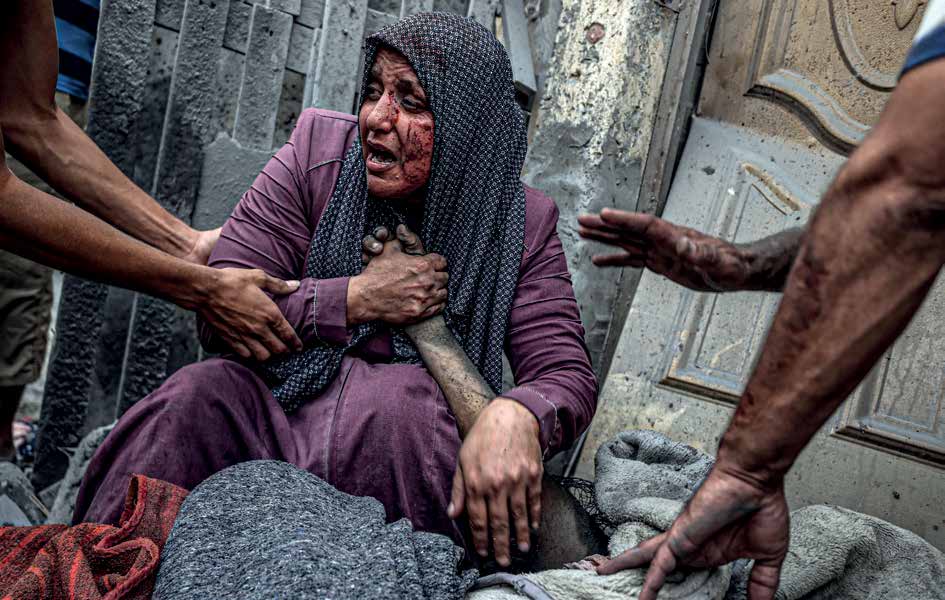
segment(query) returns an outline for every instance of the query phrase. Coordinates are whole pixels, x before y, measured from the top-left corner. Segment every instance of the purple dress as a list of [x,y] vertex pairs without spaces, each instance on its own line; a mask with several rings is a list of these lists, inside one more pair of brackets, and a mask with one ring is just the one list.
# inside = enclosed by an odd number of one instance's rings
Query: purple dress
[[[436,382],[420,364],[390,364],[390,335],[380,334],[343,358],[341,369],[329,387],[289,415],[284,412],[250,362],[218,357],[182,368],[123,416],[91,461],[77,499],[74,522],[117,523],[130,476],[138,473],[191,489],[220,469],[246,460],[273,459],[290,462],[317,475],[348,494],[377,497],[384,505],[389,519],[409,518],[417,529],[457,536],[457,530],[446,514],[460,443],[456,422]],[[349,115],[313,109],[303,112],[289,142],[272,159],[235,208],[209,261],[212,267],[259,268],[276,277],[302,280],[298,291],[274,300],[305,343],[318,339],[326,343],[343,343],[349,334],[346,324],[347,278],[316,280],[303,277],[310,242],[337,178],[343,155],[357,134],[357,120]],[[541,444],[546,456],[569,446],[588,425],[596,408],[597,385],[583,340],[583,330],[556,224],[559,212],[550,198],[526,187],[526,218],[523,254],[505,345],[517,386],[502,395],[522,403],[539,419]],[[204,346],[220,348],[210,328],[199,325]]]

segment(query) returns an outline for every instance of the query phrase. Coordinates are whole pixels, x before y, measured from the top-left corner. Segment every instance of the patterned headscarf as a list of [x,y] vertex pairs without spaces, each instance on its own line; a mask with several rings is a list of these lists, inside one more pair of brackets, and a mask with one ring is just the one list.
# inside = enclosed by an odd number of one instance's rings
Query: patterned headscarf
[[[449,275],[448,302],[443,316],[478,370],[497,394],[501,389],[503,345],[523,250],[525,210],[525,193],[520,178],[527,142],[524,115],[516,102],[509,57],[494,35],[473,20],[446,13],[419,13],[389,26],[366,39],[361,91],[362,99],[379,46],[396,50],[410,62],[425,92],[434,118],[434,149],[420,235],[426,249],[447,257]],[[361,240],[377,225],[395,226],[402,221],[390,203],[369,197],[360,137],[344,157],[337,184],[317,228],[309,254],[306,275],[318,279],[354,276],[361,272]],[[356,327],[347,347],[317,343],[288,357],[267,363],[273,395],[288,412],[324,390],[339,371],[343,355],[379,331],[383,324],[369,323]],[[420,363],[419,355],[402,330],[392,329],[394,362]]]

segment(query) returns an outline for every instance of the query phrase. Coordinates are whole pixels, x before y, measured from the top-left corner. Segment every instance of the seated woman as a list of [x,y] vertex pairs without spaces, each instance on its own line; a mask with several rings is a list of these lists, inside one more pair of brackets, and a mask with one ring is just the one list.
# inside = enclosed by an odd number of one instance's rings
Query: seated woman
[[[367,39],[359,118],[321,110],[304,111],[289,142],[275,155],[234,210],[211,257],[211,266],[257,268],[279,278],[302,280],[298,292],[274,298],[306,346],[291,357],[259,364],[225,356],[184,367],[124,415],[92,460],[78,496],[74,521],[117,522],[130,475],[136,472],[190,489],[228,465],[259,458],[289,461],[350,494],[376,497],[384,504],[389,520],[408,517],[418,529],[460,537],[448,513],[451,494],[463,496],[470,516],[489,513],[494,526],[511,505],[514,518],[525,518],[522,472],[540,473],[541,458],[570,445],[589,423],[595,409],[597,389],[561,243],[556,233],[557,209],[552,201],[519,181],[527,144],[523,114],[515,102],[509,58],[494,36],[473,21],[437,12],[408,17]],[[442,311],[455,336],[491,387],[501,391],[503,352],[507,353],[517,385],[487,405],[462,445],[454,419],[440,391],[399,326]],[[361,241],[381,224],[393,232],[399,223],[410,227],[434,255],[414,256],[392,240],[364,266]],[[214,346],[211,329],[201,326],[202,342]],[[458,490],[450,491],[458,463],[462,474]]]

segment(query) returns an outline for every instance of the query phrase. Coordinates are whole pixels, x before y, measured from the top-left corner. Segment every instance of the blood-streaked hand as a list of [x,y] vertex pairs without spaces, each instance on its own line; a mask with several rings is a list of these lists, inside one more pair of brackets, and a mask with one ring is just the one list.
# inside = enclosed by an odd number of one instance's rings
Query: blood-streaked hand
[[705,568],[721,566],[740,558],[755,559],[748,586],[749,600],[774,600],[782,564],[787,553],[789,538],[789,514],[781,483],[766,485],[724,464],[718,463],[668,531],[642,543],[598,567],[597,572],[602,575],[609,575],[625,569],[649,567],[639,598],[643,600],[655,600],[668,574],[680,568]]
[[621,252],[593,256],[593,263],[599,266],[628,266],[648,269],[688,288],[700,291],[724,291],[742,289],[749,275],[749,269],[744,254],[733,244],[689,228],[679,226],[649,214],[605,209],[598,214],[583,215],[579,217],[579,234],[584,238],[617,247]]

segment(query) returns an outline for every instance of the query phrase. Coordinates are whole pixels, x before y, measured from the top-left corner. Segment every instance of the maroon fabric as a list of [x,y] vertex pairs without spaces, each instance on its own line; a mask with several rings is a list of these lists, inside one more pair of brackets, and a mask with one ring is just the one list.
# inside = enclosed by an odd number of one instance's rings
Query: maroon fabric
[[[250,365],[227,359],[214,359],[182,369],[124,416],[93,459],[79,494],[74,520],[113,522],[118,512],[119,492],[130,473],[146,473],[189,489],[216,471],[241,461],[266,458],[289,461],[323,478],[345,492],[376,497],[386,506],[389,518],[409,517],[419,529],[453,534],[455,530],[445,514],[460,441],[454,419],[436,383],[422,366],[389,364],[390,338],[381,334],[345,358],[340,372],[328,389],[293,414],[285,414]],[[274,157],[241,200],[226,224],[211,258],[212,267],[260,268],[275,277],[303,280],[299,291],[274,299],[304,342],[317,338],[329,343],[341,343],[346,337],[346,278],[317,281],[301,277],[312,236],[336,180],[341,159],[357,130],[353,116],[311,109],[302,114],[290,141]],[[539,419],[542,445],[546,455],[571,444],[587,426],[595,411],[597,387],[583,340],[583,331],[562,247],[556,233],[557,209],[551,199],[526,187],[525,247],[505,345],[517,386],[503,395],[527,406]],[[211,330],[201,323],[201,340],[209,347],[220,347]]]
[[0,528],[0,596],[4,600],[42,599],[47,600],[150,599],[159,565],[159,557],[187,492],[179,487],[138,475],[132,478],[127,492],[124,512],[120,517],[118,527],[88,523],[72,527],[61,525]]

